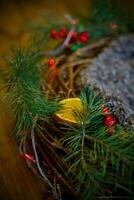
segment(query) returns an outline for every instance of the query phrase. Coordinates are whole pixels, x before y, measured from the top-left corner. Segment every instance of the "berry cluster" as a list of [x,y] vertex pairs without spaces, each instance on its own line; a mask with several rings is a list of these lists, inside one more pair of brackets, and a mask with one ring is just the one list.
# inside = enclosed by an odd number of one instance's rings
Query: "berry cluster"
[[68,32],[65,28],[61,28],[59,32],[55,30],[56,29],[51,30],[50,34],[52,39],[57,40],[61,39],[62,38],[66,38],[66,37],[68,33]]
[[117,123],[117,122],[116,118],[112,115],[110,113],[110,109],[108,107],[104,107],[102,110],[102,111],[105,115],[104,124],[107,128],[111,128],[109,131],[109,135],[112,135],[115,131],[115,126]]
[[[71,38],[71,42],[79,43],[77,42],[79,42],[84,44],[88,42],[88,40],[89,36],[87,31],[83,31],[80,33],[77,32],[77,31],[73,31],[75,32],[72,32]],[[67,37],[68,33],[69,33],[67,29],[63,28],[61,28],[60,31],[56,31],[55,29],[51,30],[50,34],[52,39],[56,40],[65,39]]]

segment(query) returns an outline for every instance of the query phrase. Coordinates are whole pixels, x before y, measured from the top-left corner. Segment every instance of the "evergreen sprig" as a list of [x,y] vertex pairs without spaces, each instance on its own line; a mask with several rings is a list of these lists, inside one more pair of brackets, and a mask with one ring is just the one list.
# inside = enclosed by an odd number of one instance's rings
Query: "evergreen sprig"
[[121,139],[120,135],[122,129],[118,126],[116,131],[113,135],[109,136],[108,133],[109,130],[104,126],[104,115],[101,110],[104,103],[100,97],[96,97],[94,93],[88,88],[85,88],[82,92],[80,96],[82,102],[85,109],[83,113],[79,113],[75,110],[76,119],[78,123],[77,127],[69,125],[64,129],[66,130],[65,135],[63,142],[69,150],[69,152],[65,159],[68,163],[70,167],[68,172],[71,176],[72,172],[78,175],[72,178],[76,185],[77,192],[83,191],[80,199],[94,199],[98,196],[105,196],[112,197],[116,192],[116,197],[119,189],[126,191],[128,195],[132,195],[133,187],[134,189],[134,182],[132,178],[132,175],[134,171],[134,140],[132,135],[128,135],[126,139]]
[[37,120],[36,121],[41,118],[45,118],[50,116],[60,108],[58,102],[49,100],[42,92],[41,89],[42,80],[41,79],[41,73],[42,69],[41,67],[39,58],[36,57],[35,54],[28,50],[28,51],[22,50],[24,49],[19,49],[15,48],[13,51],[13,57],[9,59],[8,60],[8,64],[9,66],[7,70],[4,74],[4,80],[6,88],[6,94],[4,98],[11,109],[15,118],[17,126],[16,127],[17,133],[18,135],[24,131],[28,129],[28,130],[32,129],[33,125],[34,123],[35,125],[35,119]]

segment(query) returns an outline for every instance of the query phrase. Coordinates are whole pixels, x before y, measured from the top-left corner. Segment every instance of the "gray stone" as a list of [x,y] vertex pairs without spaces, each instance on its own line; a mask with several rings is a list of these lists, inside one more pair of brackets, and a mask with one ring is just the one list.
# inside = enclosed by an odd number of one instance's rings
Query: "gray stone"
[[134,108],[134,36],[132,33],[131,35],[123,36],[120,37],[114,41],[105,49],[98,56],[98,57],[93,60],[93,64],[81,71],[81,77],[82,85],[91,85],[91,87],[96,88],[102,92],[103,91],[104,97],[110,101],[112,106],[116,108],[116,113],[115,113],[118,117],[121,123],[127,123],[128,121],[132,121],[129,123],[133,124]]

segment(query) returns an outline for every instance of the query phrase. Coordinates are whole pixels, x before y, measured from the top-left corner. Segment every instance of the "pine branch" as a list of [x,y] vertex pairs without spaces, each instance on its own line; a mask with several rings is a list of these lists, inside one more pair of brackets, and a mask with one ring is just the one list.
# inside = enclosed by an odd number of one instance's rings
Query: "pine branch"
[[29,53],[29,51],[25,51],[21,49],[15,49],[13,53],[14,57],[8,60],[8,62],[9,66],[7,71],[4,75],[6,88],[7,88],[5,97],[4,97],[7,103],[10,107],[12,111],[16,121],[17,126],[16,127],[17,133],[18,135],[22,132],[28,129],[31,129],[34,123],[35,119],[44,118],[49,117],[50,116],[60,108],[59,104],[55,101],[48,100],[45,96],[41,91],[41,67],[39,58],[34,58],[34,53]]
[[127,191],[128,194],[132,194],[131,190],[134,185],[132,178],[132,174],[134,171],[134,147],[133,136],[129,135],[123,142],[120,138],[120,133],[122,129],[119,131],[115,132],[112,136],[108,136],[108,130],[103,126],[104,116],[101,110],[104,103],[100,97],[96,97],[94,93],[88,88],[85,88],[80,97],[84,107],[84,111],[82,114],[75,111],[75,115],[78,122],[77,128],[70,125],[66,126],[65,131],[65,136],[62,142],[69,148],[69,153],[65,159],[69,163],[70,167],[68,171],[69,175],[72,171],[79,175],[75,179],[76,188],[78,189],[77,192],[81,191],[82,188],[84,191],[81,197],[83,200],[91,198],[94,199],[99,195],[112,195],[112,192],[110,192],[110,186],[116,189],[117,191],[120,187],[123,190]]

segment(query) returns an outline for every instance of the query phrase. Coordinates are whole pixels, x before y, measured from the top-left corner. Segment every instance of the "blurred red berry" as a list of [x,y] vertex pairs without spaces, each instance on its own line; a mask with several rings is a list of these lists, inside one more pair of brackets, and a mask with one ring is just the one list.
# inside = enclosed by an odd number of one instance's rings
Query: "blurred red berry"
[[59,34],[56,30],[52,30],[50,34],[52,36],[50,37],[56,40],[58,40],[60,38]]
[[72,32],[71,36],[71,40],[74,41],[77,39],[78,35],[79,34],[75,31],[73,32]]
[[87,43],[88,39],[88,37],[83,35],[82,34],[79,38],[80,42],[85,43]]
[[89,33],[88,35],[88,31],[85,31],[81,32],[81,35],[84,35],[88,37]]
[[89,35],[88,37],[88,32],[87,31],[83,31],[79,36],[79,38],[80,42],[85,43],[87,43],[88,39]]
[[59,35],[61,38],[65,38],[67,36],[68,32],[65,28],[61,28],[59,34]]
[[111,127],[117,124],[117,121],[115,117],[111,115],[107,115],[104,121],[105,126],[107,127]]
[[49,66],[54,66],[55,64],[55,59],[51,58],[50,57],[48,64],[49,62]]

